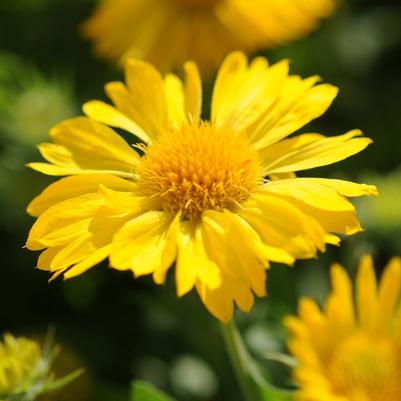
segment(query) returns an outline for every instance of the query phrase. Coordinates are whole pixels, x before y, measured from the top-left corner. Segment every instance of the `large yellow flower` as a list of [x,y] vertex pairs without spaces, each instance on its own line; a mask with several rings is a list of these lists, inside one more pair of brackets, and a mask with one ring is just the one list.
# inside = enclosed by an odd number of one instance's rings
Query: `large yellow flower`
[[[42,250],[37,267],[68,278],[78,275],[109,256],[112,268],[131,271],[137,276],[152,274],[156,283],[163,284],[167,270],[176,261],[175,275],[178,295],[183,296],[195,286],[206,307],[221,320],[227,321],[232,317],[234,301],[243,311],[250,311],[255,295],[265,296],[265,270],[270,261],[292,264],[296,258],[314,258],[318,251],[325,251],[325,243],[338,244],[340,240],[334,233],[353,234],[361,230],[354,207],[346,197],[376,194],[376,187],[339,180],[316,178],[296,178],[294,172],[334,163],[361,151],[372,141],[356,130],[332,138],[310,133],[284,139],[310,121],[324,113],[337,94],[337,89],[329,84],[319,84],[316,76],[305,79],[288,74],[287,60],[270,66],[264,58],[257,58],[249,64],[245,56],[239,52],[228,55],[220,70],[214,88],[210,121],[201,121],[201,84],[196,64],[185,64],[186,78],[184,82],[171,73],[164,78],[149,64],[131,58],[125,65],[126,84],[114,81],[105,87],[115,106],[94,100],[83,106],[86,116],[65,121],[53,128],[50,135],[54,143],[40,144],[39,150],[48,163],[31,163],[32,168],[46,174],[66,176],[44,190],[28,207],[29,214],[39,217],[30,232],[26,247],[32,250]],[[142,141],[132,147],[107,124],[137,136]]]
[[285,321],[293,336],[289,345],[299,364],[295,371],[295,380],[300,386],[297,399],[301,401],[399,401],[401,397],[401,317],[399,303],[401,284],[401,258],[395,258],[391,260],[384,272],[378,288],[371,257],[365,256],[361,260],[356,280],[354,302],[352,285],[345,270],[340,265],[333,265],[331,272],[333,289],[326,302],[322,312],[311,299],[302,299],[299,306],[299,318],[290,317]]
[[98,6],[94,13],[84,25],[84,34],[95,42],[95,50],[100,56],[113,60],[121,61],[131,56],[144,59],[163,69],[170,70],[181,65],[187,60],[195,60],[202,72],[217,67],[225,56],[232,50],[252,51],[274,46],[301,37],[315,28],[321,18],[330,15],[339,0],[172,0],[103,0]]

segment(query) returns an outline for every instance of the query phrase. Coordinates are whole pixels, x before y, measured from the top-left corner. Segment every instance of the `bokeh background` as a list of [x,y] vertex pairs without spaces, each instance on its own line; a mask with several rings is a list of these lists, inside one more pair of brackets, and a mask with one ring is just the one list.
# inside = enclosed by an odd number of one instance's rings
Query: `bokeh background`
[[[217,322],[205,312],[194,294],[177,301],[172,283],[158,288],[147,279],[134,280],[131,274],[113,271],[102,265],[71,281],[57,280],[49,284],[47,273],[34,269],[37,255],[22,248],[32,220],[25,212],[26,204],[52,180],[26,169],[25,162],[40,160],[35,144],[46,141],[49,128],[60,120],[80,114],[81,103],[92,98],[104,99],[103,84],[121,77],[121,72],[93,57],[89,44],[81,39],[78,28],[96,2],[87,0],[0,0],[0,330],[34,337],[42,337],[51,323],[57,327],[57,339],[64,349],[58,359],[57,370],[62,373],[80,365],[85,367],[87,373],[54,399],[81,401],[111,401],[128,400],[130,383],[135,378],[145,378],[181,400],[238,400],[238,389],[224,350]],[[291,387],[287,369],[282,364],[269,359],[270,354],[285,351],[285,332],[279,323],[284,315],[295,312],[297,299],[304,294],[322,301],[328,290],[328,266],[334,261],[341,261],[354,273],[358,257],[365,252],[372,253],[380,269],[393,254],[401,254],[401,59],[401,6],[398,0],[345,0],[336,14],[309,37],[273,51],[263,52],[272,62],[290,57],[292,72],[305,76],[318,74],[327,81],[340,87],[340,94],[327,114],[304,130],[322,132],[329,135],[340,134],[351,128],[360,128],[376,142],[362,153],[342,163],[307,173],[377,184],[381,193],[381,197],[359,201],[360,215],[365,232],[345,240],[341,248],[332,247],[317,260],[297,263],[294,269],[277,265],[271,269],[268,283],[270,298],[259,300],[250,317],[237,313],[237,320],[249,348],[275,384]]]

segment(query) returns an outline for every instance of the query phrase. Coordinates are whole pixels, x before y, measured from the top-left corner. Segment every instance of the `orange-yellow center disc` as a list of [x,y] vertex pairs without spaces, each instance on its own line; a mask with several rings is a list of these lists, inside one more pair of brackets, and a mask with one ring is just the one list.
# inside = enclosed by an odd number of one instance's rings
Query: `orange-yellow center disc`
[[138,188],[140,194],[160,200],[162,208],[173,212],[181,212],[184,217],[194,217],[201,212],[207,210],[221,210],[225,208],[231,209],[236,207],[247,199],[250,193],[261,181],[261,173],[256,151],[246,143],[246,137],[230,131],[214,128],[208,124],[204,123],[196,127],[186,126],[167,133],[145,149],[145,154],[139,167]]
[[327,366],[328,370],[328,375],[333,386],[336,394],[344,396],[348,400],[353,401],[361,400],[382,401],[396,401],[401,400],[401,356],[400,351],[390,339],[373,339],[362,333],[357,333],[351,337],[338,347]]

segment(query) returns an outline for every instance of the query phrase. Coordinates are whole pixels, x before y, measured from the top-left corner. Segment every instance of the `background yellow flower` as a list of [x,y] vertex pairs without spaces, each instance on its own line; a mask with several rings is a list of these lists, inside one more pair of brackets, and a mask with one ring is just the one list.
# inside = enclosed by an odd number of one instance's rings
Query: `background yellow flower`
[[332,284],[333,288],[325,303],[323,311],[310,299],[302,299],[299,305],[298,317],[287,317],[285,323],[293,335],[289,343],[289,348],[298,360],[299,365],[294,372],[295,381],[300,387],[297,398],[302,401],[375,401],[379,400],[396,401],[401,398],[401,324],[399,303],[401,284],[401,258],[393,258],[384,271],[379,285],[377,285],[372,259],[367,255],[361,259],[356,279],[355,294],[347,272],[340,265],[333,265],[331,269]]
[[[82,374],[82,368],[72,372],[67,372],[63,377],[55,378],[53,368],[53,362],[59,350],[59,348],[53,346],[50,336],[48,336],[43,346],[36,341],[22,337],[15,337],[7,332],[2,342],[0,342],[0,400],[4,401],[17,400],[23,400],[30,401],[41,399],[49,393],[62,388],[78,377]],[[61,397],[57,394],[57,400]]]
[[37,342],[22,337],[16,338],[10,334],[5,334],[3,342],[0,342],[0,397],[4,396],[8,394],[22,392],[29,386],[34,378],[36,372],[40,367],[42,356],[41,348]]
[[[318,84],[319,77],[302,78],[288,74],[288,61],[269,66],[265,58],[257,58],[249,64],[244,54],[237,52],[229,55],[221,66],[214,88],[210,121],[201,121],[201,84],[196,64],[186,63],[186,82],[171,74],[163,78],[151,64],[133,59],[128,60],[125,69],[126,84],[114,81],[105,86],[114,106],[96,100],[86,103],[83,108],[87,116],[67,120],[53,128],[50,134],[53,142],[39,145],[40,152],[49,163],[30,163],[32,168],[45,174],[68,176],[51,185],[28,206],[29,213],[39,217],[30,232],[26,247],[32,250],[42,250],[37,267],[68,278],[78,275],[108,257],[113,268],[132,271],[135,276],[152,274],[155,282],[162,285],[169,267],[176,261],[175,276],[178,296],[182,296],[195,287],[209,311],[224,322],[232,318],[234,302],[244,311],[251,310],[255,295],[265,296],[265,270],[272,261],[293,264],[294,260],[315,257],[318,251],[325,251],[326,243],[338,245],[341,239],[335,234],[353,234],[361,230],[354,207],[347,198],[375,194],[376,187],[346,181],[317,178],[297,178],[295,172],[340,161],[364,149],[371,141],[356,130],[334,137],[311,133],[285,139],[290,134],[325,112],[337,94],[337,88],[328,84]],[[142,142],[133,148],[107,125],[119,128],[137,136]]]
[[124,61],[129,56],[145,59],[163,70],[169,70],[179,67],[187,60],[194,60],[203,72],[217,67],[225,56],[232,50],[252,51],[276,46],[301,37],[316,27],[320,19],[331,14],[337,4],[337,0],[316,0],[310,1],[294,0],[129,0],[103,0],[83,27],[83,34],[94,41],[96,54],[112,60]]

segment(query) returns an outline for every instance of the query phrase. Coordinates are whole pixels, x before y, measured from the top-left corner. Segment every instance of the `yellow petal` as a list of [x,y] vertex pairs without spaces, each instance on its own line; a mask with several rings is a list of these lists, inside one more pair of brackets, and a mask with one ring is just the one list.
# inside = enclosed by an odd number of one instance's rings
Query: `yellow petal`
[[314,178],[307,178],[310,182],[321,185],[328,188],[333,189],[342,195],[349,197],[356,197],[368,195],[378,195],[377,188],[373,185],[369,185],[356,183],[348,181],[340,180],[336,179]]
[[255,35],[261,35],[264,47],[276,46],[290,40],[300,37],[316,27],[317,22],[317,18],[327,16],[332,13],[337,4],[337,0],[311,0],[307,2],[300,0],[282,0],[279,2],[266,3],[265,0],[255,0],[251,2],[244,2],[240,0],[231,0],[229,7],[221,7],[219,16],[224,22],[233,32],[237,32],[240,25],[241,29],[240,33],[243,38],[253,42]]
[[128,59],[125,64],[125,78],[130,95],[131,93],[132,108],[134,112],[133,120],[152,138],[156,138],[166,131],[168,122],[168,113],[166,101],[164,94],[164,88],[162,79],[159,72],[150,64],[136,59]]
[[183,84],[181,80],[175,75],[170,73],[165,76],[164,83],[167,104],[170,123],[175,127],[179,127],[187,121],[185,107],[185,102]]
[[90,255],[97,250],[92,243],[92,235],[87,232],[85,233],[81,233],[78,237],[71,241],[58,252],[52,260],[51,263],[50,270],[53,272],[59,270],[63,271],[67,268],[74,264],[78,263],[91,256]]
[[258,152],[260,158],[261,166],[263,171],[263,175],[268,175],[268,167],[273,161],[278,160],[290,153],[310,143],[312,143],[324,138],[322,134],[311,133],[307,134],[298,135],[294,137],[289,139],[285,139],[266,147]]
[[77,117],[60,123],[51,130],[50,135],[53,141],[57,144],[64,146],[72,155],[74,161],[81,169],[115,170],[130,173],[135,170],[140,158],[133,148],[124,141],[117,133],[107,126],[85,117]]
[[54,143],[43,143],[37,146],[39,150],[44,159],[55,165],[68,167],[75,168],[79,167],[74,160],[72,152],[62,145]]
[[[228,280],[228,285],[230,285],[231,294],[233,299],[238,307],[244,312],[249,313],[253,307],[255,298],[251,289],[250,286],[245,283],[240,281],[236,281]],[[222,291],[224,290],[219,288],[218,290]],[[266,295],[264,291],[262,296]]]
[[112,174],[117,176],[126,177],[132,177],[132,173],[120,172],[122,171],[111,170],[83,169],[79,167],[70,167],[60,166],[46,163],[36,162],[28,163],[26,166],[34,170],[50,176],[62,176],[84,174],[94,174],[98,173],[103,174]]
[[91,220],[92,216],[90,217],[81,219],[61,225],[57,227],[55,226],[45,234],[41,235],[40,242],[43,246],[50,247],[57,247],[69,244],[72,241],[79,237],[87,234],[89,225]]
[[198,279],[208,287],[213,288],[218,287],[221,283],[220,269],[213,260],[211,260],[206,252],[202,230],[199,226],[195,227],[191,227],[189,223],[184,221],[181,225],[180,235],[178,241],[178,253],[176,267],[176,279],[177,295],[181,296],[189,292],[194,286]]
[[122,129],[128,132],[133,134],[145,142],[149,142],[149,137],[136,123],[114,107],[101,101],[95,100],[87,102],[83,105],[83,110],[86,115],[92,119],[104,124],[114,127]]
[[105,203],[104,207],[110,210],[114,215],[135,214],[139,214],[149,210],[156,209],[160,208],[158,204],[153,202],[153,200],[146,197],[139,197],[130,192],[123,192],[109,188],[101,184],[100,183],[98,190],[98,194],[101,196]]
[[312,217],[326,230],[333,233],[343,234],[348,235],[352,235],[362,231],[358,218],[355,212],[349,211],[326,211],[319,209],[299,205],[301,210],[308,214]]
[[120,270],[132,270],[136,277],[152,273],[157,269],[165,269],[170,267],[175,258],[175,243],[168,238],[170,224],[173,222],[173,217],[164,212],[154,211],[150,211],[140,215],[126,223],[116,234],[113,239],[113,246],[110,257],[110,263],[113,268]]
[[352,235],[358,232],[362,231],[356,212],[351,210],[341,211],[329,210],[325,210],[321,208],[314,207],[306,203],[295,198],[284,198],[305,215],[310,217],[316,221],[324,230],[333,233],[339,233],[348,235]]
[[341,239],[337,236],[333,234],[327,233],[325,235],[325,242],[329,244],[339,246],[341,242]]
[[276,247],[264,244],[265,253],[268,260],[273,262],[282,263],[289,265],[293,265],[295,261],[295,258],[285,250],[278,247]]
[[[234,285],[238,282],[242,282],[247,285],[259,296],[264,296],[266,292],[265,284],[266,276],[265,270],[268,266],[267,250],[257,234],[249,224],[243,219],[232,212],[226,211],[224,213],[212,211],[205,211],[202,216],[202,226],[204,230],[207,247],[208,252],[212,257],[224,271],[226,275],[231,277]],[[237,246],[238,242],[242,246]]]
[[[212,103],[212,119],[213,123],[220,127],[228,127],[232,129],[236,132],[241,132],[245,130],[264,112],[275,102],[280,92],[279,92],[288,74],[288,62],[285,60],[270,67],[267,64],[266,60],[259,58],[255,60],[247,67],[247,60],[243,53],[237,52],[229,55],[223,63],[219,71],[214,89]],[[252,136],[250,140],[252,144]]]
[[162,284],[165,282],[166,274],[171,265],[176,258],[177,254],[177,240],[179,233],[179,224],[181,216],[177,214],[171,224],[166,235],[166,245],[164,250],[162,263],[154,270],[153,274],[153,278],[156,284]]
[[262,193],[253,195],[249,203],[244,205],[243,209],[240,214],[257,232],[265,243],[272,246],[283,249],[296,258],[307,258],[314,257],[318,249],[324,250],[324,231],[313,221],[290,202],[270,194]]
[[[321,368],[321,363],[318,357],[314,351],[310,343],[298,339],[294,339],[288,342],[288,347],[290,350],[296,357],[303,369],[307,368],[312,369],[316,372]],[[297,371],[293,373],[297,376],[300,372]]]
[[114,104],[116,109],[124,115],[130,120],[134,122],[140,129],[140,130],[146,134],[142,139],[146,143],[150,143],[154,137],[152,137],[153,133],[145,131],[148,126],[146,122],[146,118],[138,113],[135,101],[132,94],[128,90],[124,83],[113,81],[115,82],[110,82],[105,85],[105,90],[107,94]]
[[[74,159],[72,152],[63,146],[58,144],[50,143],[43,143],[38,145],[38,149],[44,158],[53,164],[39,162],[35,163],[28,163],[27,166],[46,175],[59,176],[79,174],[90,173],[94,174],[98,173],[98,170],[82,170],[81,168]],[[116,171],[116,174],[120,175],[121,173]]]
[[326,316],[321,311],[317,304],[313,300],[306,298],[302,298],[299,302],[298,312],[303,324],[301,333],[299,328],[296,333],[292,328],[293,335],[301,338],[307,342],[311,342],[314,350],[321,360],[325,360],[332,351],[333,347],[335,347],[337,340],[335,334],[331,330]]
[[213,290],[207,287],[204,283],[198,282],[197,285],[197,291],[203,303],[211,314],[223,322],[226,323],[230,321],[233,315],[234,309],[234,305],[233,300],[230,293],[224,286],[220,289]]
[[348,274],[344,268],[337,264],[331,265],[331,279],[334,293],[341,313],[335,317],[339,320],[338,324],[342,326],[343,330],[350,331],[354,329],[355,321],[355,316],[352,285]]
[[224,125],[224,118],[219,119],[218,115],[223,112],[218,110],[223,104],[226,108],[225,97],[228,91],[233,84],[234,77],[239,76],[247,69],[247,57],[241,52],[232,52],[224,60],[218,72],[214,86],[211,110],[212,108],[212,121],[220,125]]
[[275,103],[257,120],[246,130],[251,142],[258,149],[262,149],[279,141],[302,127],[314,119],[322,115],[328,108],[338,93],[338,89],[332,85],[326,84],[315,85],[320,77],[311,77],[304,80],[297,76],[288,76]]
[[71,268],[64,273],[64,278],[67,279],[77,276],[83,273],[89,269],[102,261],[108,257],[110,253],[111,249],[111,245],[109,245],[100,248],[95,251],[88,257],[84,259],[80,262],[76,264]]
[[343,196],[338,194],[338,192],[327,185],[323,185],[317,180],[306,178],[297,178],[293,179],[287,179],[270,182],[263,187],[263,192],[267,193],[272,193],[282,195],[290,198],[294,198],[314,207],[319,209],[335,211],[354,211],[355,207]]
[[[69,231],[73,235],[74,231],[68,229],[71,225],[75,227],[79,226],[81,230],[85,230],[85,224],[89,223],[89,219],[94,216],[99,207],[104,204],[103,199],[97,194],[90,193],[66,200],[51,207],[41,214],[32,227],[29,234],[26,246],[32,250],[38,250],[46,247],[41,241],[45,236],[51,236],[52,231],[59,230]],[[79,236],[81,232],[76,230],[75,234]]]
[[61,247],[56,247],[52,248],[49,248],[42,251],[38,259],[37,266],[37,268],[41,270],[50,271],[51,269],[51,263],[54,258],[58,252],[63,248]]
[[373,141],[368,138],[354,138],[363,134],[358,130],[353,130],[343,135],[332,137],[325,137],[308,142],[297,148],[284,154],[278,152],[276,159],[274,156],[274,149],[270,153],[271,160],[265,159],[263,163],[263,170],[265,174],[293,172],[309,169],[334,163],[345,159],[359,152],[367,147]]
[[38,216],[47,209],[55,204],[74,197],[88,193],[96,192],[100,184],[104,185],[112,189],[119,191],[127,191],[132,192],[135,188],[135,184],[131,181],[110,175],[94,174],[96,175],[90,174],[86,175],[81,175],[63,178],[50,185],[38,196],[32,200],[27,209],[28,213],[33,216]]
[[220,286],[216,288],[210,288],[198,281],[196,287],[201,298],[207,302],[206,307],[219,319],[225,322],[231,319],[232,315],[233,300],[241,310],[247,313],[251,310],[254,303],[255,298],[248,283],[238,280],[236,280],[222,272],[222,278]]
[[185,83],[184,87],[185,103],[185,110],[190,122],[191,122],[195,125],[199,123],[200,119],[202,102],[202,87],[198,69],[195,63],[191,62],[187,62],[184,66],[185,74]]
[[[308,329],[306,325],[302,320],[297,317],[289,315],[285,316],[283,320],[283,324],[288,331],[295,337],[299,337],[304,338],[308,336]],[[303,300],[302,298],[299,305],[300,308],[301,303]]]
[[378,306],[377,313],[378,311],[377,319],[375,323],[375,333],[382,334],[388,335],[392,327],[391,325],[393,321],[397,305],[400,298],[401,282],[401,258],[393,258],[385,269],[379,285],[378,296]]

